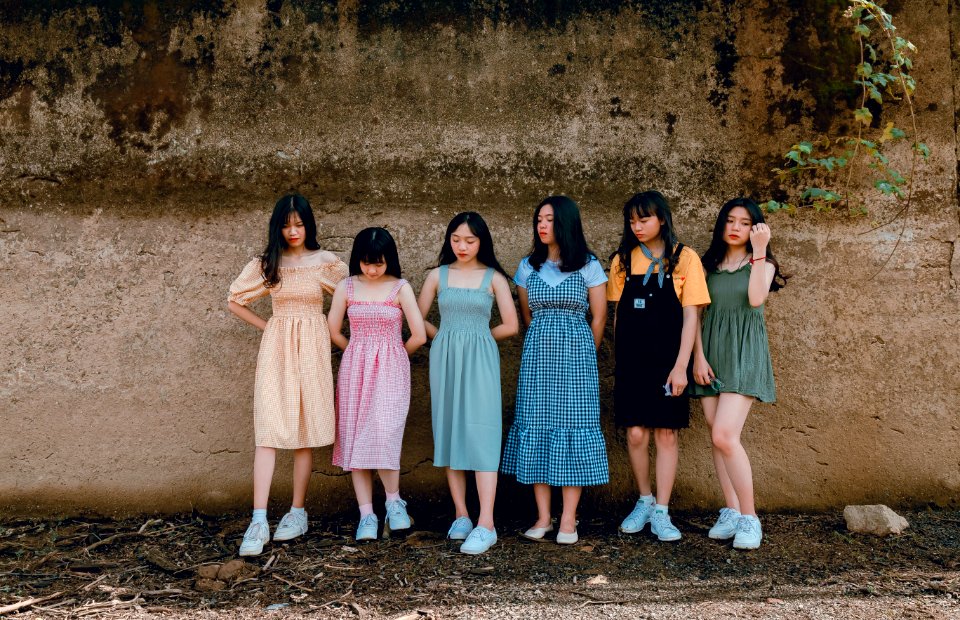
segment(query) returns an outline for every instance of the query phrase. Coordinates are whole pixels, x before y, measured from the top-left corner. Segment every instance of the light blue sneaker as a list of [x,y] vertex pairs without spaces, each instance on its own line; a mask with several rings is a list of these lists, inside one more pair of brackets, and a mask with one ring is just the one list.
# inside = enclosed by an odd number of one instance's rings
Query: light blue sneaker
[[708,538],[716,540],[728,540],[734,537],[737,531],[737,525],[741,515],[737,510],[727,507],[723,507],[720,511],[718,520],[708,532]]
[[680,532],[672,523],[668,511],[660,508],[655,508],[650,519],[651,531],[660,541],[669,542],[680,540],[682,536]]
[[408,529],[411,527],[411,520],[406,510],[407,503],[401,499],[399,500],[388,501],[385,503],[386,513],[385,521],[390,530],[393,531]]
[[454,540],[466,540],[474,528],[472,521],[467,517],[458,517],[452,524],[447,533],[447,538]]
[[291,511],[284,515],[280,521],[274,533],[273,538],[274,541],[285,541],[293,539],[307,533],[308,529],[308,518],[305,511],[301,511],[297,513]]
[[245,533],[239,549],[239,556],[255,556],[261,554],[264,546],[270,539],[268,524],[264,521],[255,520],[250,523]]
[[477,526],[470,532],[465,541],[460,548],[460,552],[465,554],[476,555],[486,552],[491,546],[497,542],[497,535],[495,530],[489,530],[481,526]]
[[361,518],[357,528],[355,539],[358,541],[369,540],[374,540],[377,538],[378,526],[378,517],[374,514],[370,514]]
[[650,520],[654,507],[654,499],[648,496],[639,498],[631,513],[625,518],[620,527],[620,532],[631,534],[640,532]]
[[762,530],[760,522],[756,516],[750,515],[741,515],[737,523],[737,527],[733,545],[734,549],[749,550],[756,549],[760,546],[762,539]]

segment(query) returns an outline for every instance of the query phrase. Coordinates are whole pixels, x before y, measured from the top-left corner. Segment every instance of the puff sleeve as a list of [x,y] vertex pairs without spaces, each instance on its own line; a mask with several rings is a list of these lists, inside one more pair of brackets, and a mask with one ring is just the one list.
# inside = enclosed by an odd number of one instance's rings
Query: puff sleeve
[[229,291],[228,300],[236,303],[242,306],[246,306],[258,299],[267,296],[269,292],[261,273],[261,263],[259,258],[254,258],[245,266],[241,273],[231,285]]

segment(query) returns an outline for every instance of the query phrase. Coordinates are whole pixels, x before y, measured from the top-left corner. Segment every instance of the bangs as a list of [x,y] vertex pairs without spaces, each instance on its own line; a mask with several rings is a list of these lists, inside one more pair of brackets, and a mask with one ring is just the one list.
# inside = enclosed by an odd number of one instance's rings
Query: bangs
[[635,215],[639,218],[658,217],[658,210],[655,204],[650,201],[639,201],[629,207],[628,217],[631,215]]
[[367,251],[360,254],[358,260],[361,262],[369,264],[381,264],[387,262],[382,251],[378,253],[375,248],[368,248]]

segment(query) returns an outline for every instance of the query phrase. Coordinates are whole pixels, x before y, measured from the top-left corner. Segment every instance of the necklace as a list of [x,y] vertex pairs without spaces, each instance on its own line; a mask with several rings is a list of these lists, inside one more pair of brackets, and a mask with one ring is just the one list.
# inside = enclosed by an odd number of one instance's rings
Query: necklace
[[739,269],[748,261],[749,255],[745,253],[741,259],[734,265],[730,261],[729,257],[725,257],[724,261],[720,266],[722,270],[729,271],[735,271]]

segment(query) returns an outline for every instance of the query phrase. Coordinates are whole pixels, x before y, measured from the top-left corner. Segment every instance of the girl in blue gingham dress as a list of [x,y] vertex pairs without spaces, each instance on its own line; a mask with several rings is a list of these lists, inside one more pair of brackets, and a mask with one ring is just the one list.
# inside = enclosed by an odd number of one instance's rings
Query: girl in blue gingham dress
[[[529,326],[524,342],[514,420],[508,436],[502,461],[502,472],[516,476],[519,483],[533,484],[539,519],[523,536],[540,541],[553,529],[550,510],[551,486],[561,486],[564,504],[557,541],[563,544],[577,542],[576,511],[582,487],[608,483],[608,464],[599,413],[599,386],[596,353],[606,318],[605,283],[607,279],[600,264],[587,248],[576,203],[564,196],[551,196],[539,205],[534,216],[534,250],[519,266],[516,276],[521,312]],[[586,322],[589,309],[592,321]]]

